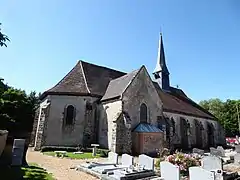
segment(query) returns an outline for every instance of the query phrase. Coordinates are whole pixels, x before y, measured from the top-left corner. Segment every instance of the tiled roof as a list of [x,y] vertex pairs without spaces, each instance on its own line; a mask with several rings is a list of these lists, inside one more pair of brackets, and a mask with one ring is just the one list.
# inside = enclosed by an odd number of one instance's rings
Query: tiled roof
[[[124,90],[132,80],[135,76],[139,70],[137,70],[127,74],[123,72],[100,66],[88,63],[83,61],[79,61],[73,69],[58,83],[52,88],[44,92],[40,98],[42,99],[48,94],[86,95],[96,96],[104,100],[115,97],[121,95]],[[202,108],[197,104],[187,97],[183,91],[179,89],[171,87],[169,92],[164,92],[159,86],[156,82],[153,82],[163,103],[164,112],[165,111],[183,114],[206,118],[215,119],[215,117],[211,114]]]
[[79,61],[71,71],[58,83],[52,88],[47,91],[48,92],[50,92],[55,93],[53,92],[60,93],[64,92],[71,93],[89,93],[88,88],[85,82],[84,71],[83,73],[81,62]]
[[43,98],[48,94],[62,94],[79,95],[84,94],[93,95],[101,97],[104,95],[108,85],[110,81],[126,74],[122,72],[108,68],[92,64],[82,61],[78,61],[78,62],[72,70],[58,83],[52,88],[48,90],[42,94],[41,98]]
[[122,94],[127,87],[132,81],[139,71],[140,69],[133,71],[125,75],[113,80],[111,80],[104,95],[101,100],[103,101],[109,99],[115,98],[122,95]]
[[181,90],[176,90],[176,88],[170,89],[173,91],[169,92],[166,92],[162,90],[156,82],[153,82],[155,87],[156,88],[161,99],[163,103],[163,107],[164,111],[170,112],[183,114],[192,116],[206,118],[211,119],[215,119],[215,117],[211,114],[202,108],[197,104],[187,97],[183,91]]
[[102,96],[104,95],[108,85],[111,80],[118,78],[126,74],[126,73],[115,70],[108,68],[92,64],[82,61],[81,61],[84,73],[86,78],[86,82],[91,94],[96,94]]

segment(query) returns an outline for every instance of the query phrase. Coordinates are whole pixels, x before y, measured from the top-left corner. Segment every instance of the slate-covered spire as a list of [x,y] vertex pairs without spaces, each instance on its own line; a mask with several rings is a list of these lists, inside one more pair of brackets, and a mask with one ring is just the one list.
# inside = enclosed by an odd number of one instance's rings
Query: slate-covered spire
[[169,74],[170,74],[166,65],[165,56],[164,47],[163,42],[162,33],[160,33],[159,43],[158,52],[157,63],[155,69],[153,73],[155,78],[158,82],[160,86],[163,90],[169,90],[170,85],[169,82]]

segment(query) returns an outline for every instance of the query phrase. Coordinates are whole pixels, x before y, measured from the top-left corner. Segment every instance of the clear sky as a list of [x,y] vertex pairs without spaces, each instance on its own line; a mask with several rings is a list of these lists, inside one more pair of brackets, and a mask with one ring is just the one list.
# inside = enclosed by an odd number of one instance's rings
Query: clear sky
[[38,92],[42,92],[56,84],[80,59],[127,72],[138,68],[144,64],[151,75],[156,63],[159,33],[161,27],[163,35],[167,65],[170,72],[171,86],[179,85],[192,99],[197,101],[217,97],[223,100],[240,98],[240,85],[239,81],[240,75],[240,0],[200,0],[196,1],[190,0],[103,0],[7,0],[0,0],[0,19],[3,31],[12,39],[7,48],[0,48],[0,75],[8,84],[28,91],[34,90]]

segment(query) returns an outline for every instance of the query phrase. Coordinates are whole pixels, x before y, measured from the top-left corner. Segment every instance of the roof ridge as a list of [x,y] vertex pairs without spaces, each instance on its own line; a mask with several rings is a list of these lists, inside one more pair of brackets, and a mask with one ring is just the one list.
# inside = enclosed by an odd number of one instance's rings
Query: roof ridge
[[92,63],[87,62],[82,60],[79,60],[79,62],[91,65],[104,69],[110,70],[122,73],[127,74],[126,72],[121,71],[111,68],[110,68],[103,66]]
[[83,70],[82,62],[84,61],[78,61],[80,64],[82,71],[85,84],[88,92],[91,93],[89,88],[88,85],[86,78],[84,68]]

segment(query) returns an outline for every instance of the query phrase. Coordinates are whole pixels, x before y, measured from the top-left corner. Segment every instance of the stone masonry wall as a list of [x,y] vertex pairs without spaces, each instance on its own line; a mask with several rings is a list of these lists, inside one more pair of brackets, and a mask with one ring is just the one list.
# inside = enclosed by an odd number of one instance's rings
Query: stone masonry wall
[[145,67],[143,67],[133,81],[126,90],[123,95],[122,102],[123,100],[123,110],[127,112],[130,117],[131,121],[131,129],[135,128],[140,122],[140,107],[142,103],[145,103],[147,107],[148,113],[147,118],[148,116],[148,123],[158,126],[158,117],[163,115],[162,114],[162,103],[156,90],[153,84],[151,79],[146,70]]
[[117,120],[122,112],[122,102],[119,100],[115,100],[117,101],[108,101],[108,102],[103,104],[102,107],[100,104],[98,108],[101,109],[99,123],[99,143],[103,148],[107,148],[115,152],[116,150],[115,148],[117,140],[116,141]]
[[207,131],[208,127],[208,123],[212,124],[214,128],[214,144],[217,145],[224,145],[225,143],[224,131],[223,129],[217,121],[201,118],[200,118],[173,113],[168,112],[164,112],[164,116],[169,118],[169,119],[173,118],[175,122],[175,135],[173,140],[173,144],[177,147],[181,147],[181,126],[180,124],[181,118],[185,119],[189,124],[190,126],[188,134],[188,138],[189,148],[195,147],[197,142],[197,138],[199,138],[196,133],[196,121],[197,121],[201,124],[202,124],[203,129],[201,134],[202,136],[202,148],[209,148],[208,145],[208,135]]
[[29,146],[32,147],[34,146],[35,142],[37,128],[39,116],[40,109],[39,107],[36,111],[34,119],[33,126],[30,139],[30,143]]
[[[50,112],[47,123],[47,129],[45,132],[45,137],[46,137],[44,145],[47,146],[72,146],[83,145],[83,137],[85,125],[86,111],[86,102],[93,103],[98,99],[96,98],[85,96],[65,96],[51,95],[48,97],[51,103],[51,107]],[[74,124],[70,127],[64,128],[64,113],[65,107],[69,106],[67,105],[72,105],[74,106],[76,111],[75,116]],[[94,122],[94,119],[89,121]]]
[[36,135],[35,139],[34,150],[40,150],[42,146],[43,144],[44,146],[45,140],[45,133],[47,129],[47,124],[49,112],[50,109],[49,106],[46,108],[40,108],[39,115],[38,123],[37,126]]

